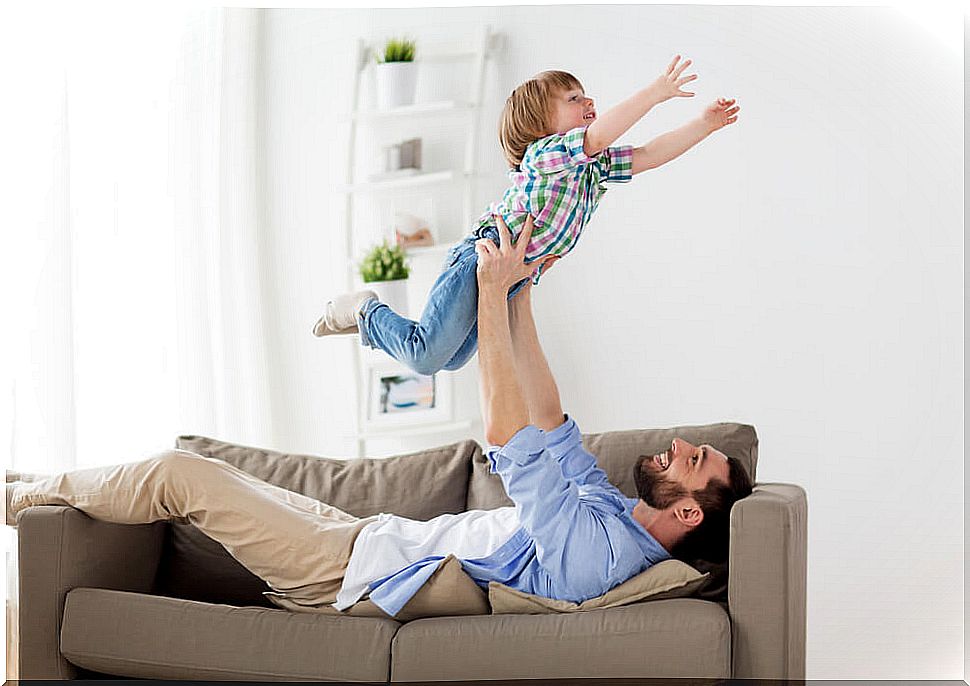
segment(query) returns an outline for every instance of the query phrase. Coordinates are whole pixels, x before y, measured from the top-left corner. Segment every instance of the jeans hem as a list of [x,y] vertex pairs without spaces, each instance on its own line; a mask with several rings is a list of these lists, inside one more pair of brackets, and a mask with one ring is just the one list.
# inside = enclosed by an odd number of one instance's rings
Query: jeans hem
[[357,319],[358,329],[361,345],[375,349],[377,348],[370,340],[366,332],[367,327],[372,312],[378,307],[385,304],[374,298],[366,300],[357,314]]

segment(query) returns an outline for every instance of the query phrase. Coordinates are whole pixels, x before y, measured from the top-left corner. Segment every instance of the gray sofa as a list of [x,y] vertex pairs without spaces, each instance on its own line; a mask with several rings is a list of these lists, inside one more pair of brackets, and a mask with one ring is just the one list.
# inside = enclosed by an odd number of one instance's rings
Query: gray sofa
[[[20,661],[21,679],[130,678],[231,680],[384,682],[587,677],[655,677],[805,679],[806,495],[798,485],[756,482],[757,438],[752,426],[729,423],[659,430],[632,430],[584,436],[584,441],[616,486],[633,497],[632,464],[638,455],[660,452],[675,435],[695,443],[708,442],[742,461],[756,483],[755,492],[732,508],[729,564],[690,563],[712,574],[707,584],[692,597],[640,602],[610,609],[561,614],[451,616],[401,622],[388,618],[290,612],[272,605],[263,594],[269,588],[230,557],[225,550],[184,521],[125,526],[97,521],[70,507],[34,506],[19,513]],[[471,441],[382,460],[339,460],[284,454],[184,435],[177,447],[226,460],[264,480],[333,504],[360,517],[384,511],[420,519],[472,509],[488,509],[509,504],[498,476],[489,473],[480,445]]]

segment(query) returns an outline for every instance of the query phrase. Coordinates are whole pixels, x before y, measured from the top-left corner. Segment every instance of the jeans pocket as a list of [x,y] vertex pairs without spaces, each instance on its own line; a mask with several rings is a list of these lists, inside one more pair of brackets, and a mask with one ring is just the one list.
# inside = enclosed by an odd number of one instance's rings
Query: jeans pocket
[[459,246],[456,245],[449,249],[442,264],[441,271],[444,271],[454,266],[458,259],[459,253]]
[[442,270],[446,270],[455,266],[466,254],[469,249],[474,253],[474,239],[465,239],[449,249],[444,262],[442,266]]

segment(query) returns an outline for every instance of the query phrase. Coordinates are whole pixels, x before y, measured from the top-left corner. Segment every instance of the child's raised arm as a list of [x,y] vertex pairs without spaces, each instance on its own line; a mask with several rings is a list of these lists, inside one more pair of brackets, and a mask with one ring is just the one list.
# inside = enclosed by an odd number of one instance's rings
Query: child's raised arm
[[661,135],[640,147],[635,147],[633,151],[632,174],[636,175],[643,171],[661,166],[684,153],[712,133],[737,121],[737,114],[740,108],[735,99],[720,98],[706,108],[702,116],[675,130]]
[[624,133],[628,130],[654,106],[674,97],[694,97],[694,93],[681,91],[680,87],[686,83],[697,78],[696,73],[682,78],[679,76],[692,60],[687,60],[678,66],[680,55],[676,55],[665,71],[655,82],[609,110],[595,121],[587,128],[583,151],[589,156],[595,156],[611,145]]

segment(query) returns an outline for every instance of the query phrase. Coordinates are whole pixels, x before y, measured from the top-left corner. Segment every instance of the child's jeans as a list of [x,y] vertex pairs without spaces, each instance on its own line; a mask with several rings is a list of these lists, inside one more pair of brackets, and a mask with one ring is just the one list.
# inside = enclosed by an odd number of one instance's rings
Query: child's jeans
[[[444,268],[432,287],[421,319],[417,322],[398,315],[385,304],[372,300],[365,304],[357,321],[362,345],[381,349],[419,374],[430,375],[441,370],[455,370],[463,367],[477,350],[477,330],[478,298],[476,241],[482,238],[489,238],[499,245],[498,230],[487,226],[465,239],[450,250],[444,264]],[[527,283],[526,278],[510,287],[508,295],[509,300]]]

